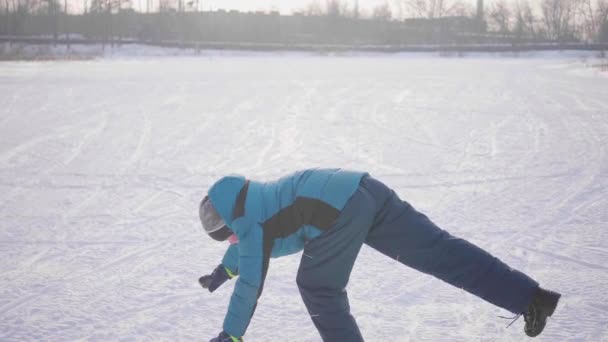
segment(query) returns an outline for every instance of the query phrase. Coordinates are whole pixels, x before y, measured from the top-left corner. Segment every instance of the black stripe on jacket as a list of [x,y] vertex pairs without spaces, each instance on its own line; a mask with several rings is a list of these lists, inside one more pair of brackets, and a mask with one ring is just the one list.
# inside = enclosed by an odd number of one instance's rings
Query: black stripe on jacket
[[[297,197],[292,204],[278,211],[278,212],[261,224],[263,231],[263,261],[261,282],[257,297],[261,296],[268,270],[270,257],[274,244],[275,238],[284,238],[294,233],[305,225],[310,225],[324,231],[329,230],[340,214],[340,211],[328,204],[318,199],[303,197]],[[233,221],[245,215],[245,204],[248,192],[249,182],[248,179],[238,194],[233,213]],[[257,305],[256,302],[252,315]]]

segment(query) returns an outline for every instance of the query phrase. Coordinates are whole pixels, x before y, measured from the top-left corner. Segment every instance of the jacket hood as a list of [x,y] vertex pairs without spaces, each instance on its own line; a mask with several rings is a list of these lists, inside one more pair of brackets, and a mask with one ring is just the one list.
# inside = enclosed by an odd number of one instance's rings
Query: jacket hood
[[208,192],[209,199],[227,225],[232,229],[232,223],[234,219],[233,214],[234,209],[237,198],[240,191],[246,182],[245,177],[238,175],[230,175],[221,178],[212,185]]

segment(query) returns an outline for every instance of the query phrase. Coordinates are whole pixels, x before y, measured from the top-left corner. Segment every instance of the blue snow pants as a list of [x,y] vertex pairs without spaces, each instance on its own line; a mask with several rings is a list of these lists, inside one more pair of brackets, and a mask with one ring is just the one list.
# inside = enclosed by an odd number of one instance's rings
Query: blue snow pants
[[363,340],[355,319],[351,314],[347,294],[345,288],[358,253],[363,243],[396,260],[407,266],[436,277],[448,283],[465,290],[493,304],[517,314],[525,311],[538,288],[538,283],[519,271],[513,269],[490,254],[471,243],[453,236],[438,227],[423,214],[417,211],[409,204],[398,197],[395,192],[376,179],[366,175],[362,180],[358,189],[349,200],[332,228],[307,243],[304,249],[297,277],[298,288],[314,324],[325,342],[355,342]]

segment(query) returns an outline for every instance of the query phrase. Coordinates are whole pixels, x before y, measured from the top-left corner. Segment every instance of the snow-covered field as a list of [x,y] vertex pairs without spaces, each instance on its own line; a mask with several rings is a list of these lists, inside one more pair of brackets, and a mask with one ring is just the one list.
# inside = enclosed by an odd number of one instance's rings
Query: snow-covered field
[[[608,341],[608,77],[569,58],[498,58],[479,56],[457,59],[417,55],[333,57],[259,54],[248,56],[166,57],[78,62],[0,63],[0,341],[206,341],[219,333],[233,283],[211,294],[201,289],[196,280],[217,266],[226,246],[206,237],[199,226],[196,207],[212,181],[227,173],[241,173],[253,179],[270,179],[296,169],[328,166],[368,170],[450,232],[474,242],[563,295],[559,309],[537,341]],[[366,341],[525,341],[522,319],[506,330],[509,321],[496,316],[509,314],[449,285],[409,269],[364,246],[348,287],[353,311]],[[248,341],[320,341],[297,292],[295,281],[299,255],[272,260],[264,293],[246,337]]]

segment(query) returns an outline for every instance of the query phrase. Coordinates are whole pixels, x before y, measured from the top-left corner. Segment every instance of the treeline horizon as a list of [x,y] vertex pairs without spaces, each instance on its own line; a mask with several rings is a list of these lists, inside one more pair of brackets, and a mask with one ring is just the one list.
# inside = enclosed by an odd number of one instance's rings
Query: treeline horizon
[[263,44],[331,44],[364,45],[463,44],[514,44],[559,42],[564,43],[608,43],[608,0],[521,0],[515,3],[499,0],[484,8],[483,1],[478,1],[477,7],[467,6],[460,0],[403,0],[399,1],[412,15],[406,18],[395,18],[394,8],[385,3],[364,16],[358,9],[341,0],[328,0],[323,7],[314,2],[304,10],[290,15],[283,15],[276,12],[202,11],[192,10],[195,0],[160,0],[156,12],[137,12],[132,8],[130,0],[89,0],[83,14],[69,14],[67,0],[5,0],[4,10],[0,14],[0,35],[19,37],[51,36],[55,39],[78,38],[113,42],[127,40],[154,42],[172,41],[183,42],[219,42]]

